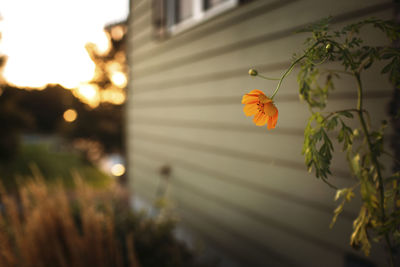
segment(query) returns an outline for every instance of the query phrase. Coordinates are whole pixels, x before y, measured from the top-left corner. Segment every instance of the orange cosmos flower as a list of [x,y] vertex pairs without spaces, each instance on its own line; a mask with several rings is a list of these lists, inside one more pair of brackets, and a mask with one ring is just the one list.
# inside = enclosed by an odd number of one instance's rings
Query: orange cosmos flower
[[244,95],[242,99],[242,104],[245,104],[244,109],[243,109],[246,116],[254,116],[253,121],[257,126],[262,126],[267,124],[268,130],[275,128],[277,122],[278,116],[278,111],[272,100],[265,95],[262,91],[258,90],[253,90],[249,93]]

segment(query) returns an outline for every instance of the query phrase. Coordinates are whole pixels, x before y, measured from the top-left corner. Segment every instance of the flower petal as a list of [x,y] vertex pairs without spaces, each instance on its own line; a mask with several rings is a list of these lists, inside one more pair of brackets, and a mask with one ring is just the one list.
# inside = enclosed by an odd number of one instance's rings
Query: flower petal
[[254,90],[253,90],[249,93],[244,95],[242,99],[242,104],[246,104],[255,103],[254,101],[256,100],[259,101],[259,96],[261,95],[265,97],[265,94],[261,91],[256,89]]
[[277,124],[278,116],[278,110],[276,110],[276,112],[274,116],[270,116],[268,117],[268,121],[267,126],[268,130],[275,128],[276,124]]
[[257,95],[253,95],[245,94],[242,98],[242,104],[246,104],[255,103],[259,101],[259,99]]
[[251,91],[250,94],[252,94],[261,95],[259,94],[265,95],[261,90],[255,89]]
[[268,116],[273,116],[277,113],[277,109],[273,103],[271,102],[264,104],[264,111],[267,115]]
[[253,121],[257,126],[262,126],[266,124],[267,122],[267,117],[263,112],[259,112],[254,116]]
[[258,110],[258,105],[256,104],[246,104],[243,109],[244,112],[246,116],[251,116],[257,114]]

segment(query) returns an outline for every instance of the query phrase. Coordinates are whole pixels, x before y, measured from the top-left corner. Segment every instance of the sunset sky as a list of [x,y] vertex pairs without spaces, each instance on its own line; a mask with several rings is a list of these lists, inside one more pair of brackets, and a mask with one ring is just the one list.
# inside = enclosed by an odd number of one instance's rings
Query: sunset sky
[[3,74],[6,80],[11,84],[22,87],[43,87],[49,83],[58,83],[67,88],[73,88],[78,87],[93,78],[95,65],[91,60],[85,49],[85,43],[94,42],[102,50],[106,50],[109,42],[103,30],[104,25],[121,21],[127,18],[128,12],[129,0],[0,0],[0,6],[0,31],[2,35],[0,46],[0,54],[5,54],[8,58]]

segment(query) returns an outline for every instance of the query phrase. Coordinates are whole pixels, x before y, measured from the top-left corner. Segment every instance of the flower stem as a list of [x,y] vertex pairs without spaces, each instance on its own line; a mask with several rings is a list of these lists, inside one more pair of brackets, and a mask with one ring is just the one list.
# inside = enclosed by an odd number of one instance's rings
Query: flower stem
[[278,84],[276,88],[270,98],[272,100],[280,88],[282,82],[285,77],[291,72],[295,65],[301,61],[303,59],[307,57],[309,52],[315,48],[320,42],[321,41],[317,41],[300,57],[293,62],[290,66],[284,73],[279,80]]
[[[360,75],[358,72],[354,72],[355,77],[357,81],[358,100],[357,105],[358,115],[361,125],[363,131],[366,139],[371,156],[373,165],[374,165],[377,173],[378,179],[378,187],[380,199],[381,221],[384,225],[386,218],[384,203],[384,187],[383,180],[381,172],[381,168],[375,153],[373,151],[373,147],[369,132],[366,124],[363,112],[363,96],[362,85]],[[392,248],[390,240],[388,233],[385,233],[384,237],[389,250],[390,262],[390,267],[394,267],[394,261],[392,252]]]
[[260,74],[258,74],[256,75],[266,80],[279,80],[282,78],[273,78],[264,76]]
[[306,57],[307,53],[306,52],[303,56],[295,60],[285,72],[279,80],[278,84],[276,88],[270,98],[272,100],[278,91],[284,78],[290,73],[296,64]]

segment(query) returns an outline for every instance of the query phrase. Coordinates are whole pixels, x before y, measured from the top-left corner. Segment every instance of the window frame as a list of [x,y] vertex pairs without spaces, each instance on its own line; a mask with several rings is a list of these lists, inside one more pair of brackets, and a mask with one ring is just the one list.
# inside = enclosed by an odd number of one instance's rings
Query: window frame
[[[167,30],[170,35],[175,35],[185,31],[198,25],[206,21],[238,6],[239,4],[239,0],[228,0],[206,10],[204,9],[205,7],[203,3],[204,0],[189,0],[193,2],[192,9],[192,16],[175,24],[176,18],[175,0],[171,1],[168,1],[167,9],[166,22],[166,26]],[[186,0],[184,1],[190,1]]]

